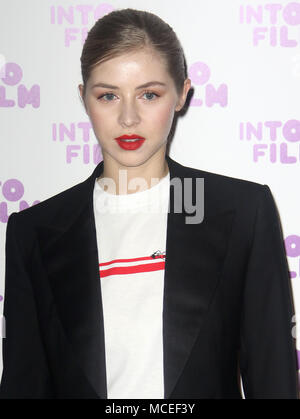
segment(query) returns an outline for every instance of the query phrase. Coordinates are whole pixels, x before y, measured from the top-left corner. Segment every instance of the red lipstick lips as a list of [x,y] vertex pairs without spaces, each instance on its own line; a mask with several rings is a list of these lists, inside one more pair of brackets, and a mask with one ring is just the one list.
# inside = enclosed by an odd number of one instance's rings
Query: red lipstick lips
[[[135,134],[131,134],[133,135],[123,135],[119,137],[115,138],[121,148],[125,150],[135,150],[139,148],[143,143],[145,140],[145,138]],[[133,140],[131,141],[125,141],[127,140]]]

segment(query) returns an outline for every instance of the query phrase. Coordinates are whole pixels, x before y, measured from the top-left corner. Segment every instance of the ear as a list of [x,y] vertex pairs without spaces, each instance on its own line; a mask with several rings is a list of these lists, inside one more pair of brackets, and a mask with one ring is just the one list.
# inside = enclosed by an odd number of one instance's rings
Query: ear
[[78,87],[79,92],[81,101],[83,105],[86,112],[87,114],[87,110],[83,95],[83,84],[79,84]]
[[187,95],[191,87],[191,81],[188,77],[184,82],[184,84],[182,92],[178,100],[177,105],[175,109],[177,112],[181,110],[184,105],[186,101]]

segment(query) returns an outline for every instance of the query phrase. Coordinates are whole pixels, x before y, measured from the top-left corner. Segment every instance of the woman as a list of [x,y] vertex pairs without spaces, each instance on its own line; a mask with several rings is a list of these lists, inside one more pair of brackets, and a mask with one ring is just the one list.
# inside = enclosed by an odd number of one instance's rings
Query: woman
[[146,12],[127,9],[113,12],[100,19],[89,32],[81,56],[83,84],[79,86],[81,98],[102,150],[103,160],[87,180],[35,206],[10,216],[7,227],[5,300],[6,336],[3,342],[4,367],[1,385],[1,398],[241,398],[240,378],[246,398],[298,398],[296,353],[291,331],[293,310],[288,270],[278,216],[269,186],[220,175],[181,165],[166,154],[174,117],[183,109],[191,84],[187,75],[183,51],[173,30],[157,16]]

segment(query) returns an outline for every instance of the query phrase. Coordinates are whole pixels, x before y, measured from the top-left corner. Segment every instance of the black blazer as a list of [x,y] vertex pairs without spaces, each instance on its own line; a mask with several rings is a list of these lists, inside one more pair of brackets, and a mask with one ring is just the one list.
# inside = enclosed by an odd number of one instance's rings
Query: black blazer
[[[170,205],[168,214],[163,315],[163,335],[165,399],[190,399],[241,398],[240,379],[241,373],[246,398],[298,398],[297,362],[294,338],[291,333],[294,310],[288,269],[280,224],[273,198],[269,186],[186,167],[166,156],[171,178],[204,178],[204,220],[198,224],[185,224],[185,217],[191,214],[173,212],[174,190],[170,186]],[[4,314],[6,321],[6,337],[3,341],[3,372],[0,392],[1,398],[107,398],[104,330],[95,223],[93,209],[93,191],[95,179],[103,172],[103,160],[86,180],[32,207],[10,216],[7,227]]]

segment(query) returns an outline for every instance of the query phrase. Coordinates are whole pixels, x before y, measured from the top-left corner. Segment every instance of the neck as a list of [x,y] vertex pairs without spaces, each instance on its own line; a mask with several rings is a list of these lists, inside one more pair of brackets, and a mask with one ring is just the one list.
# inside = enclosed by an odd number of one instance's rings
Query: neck
[[138,166],[127,166],[121,165],[109,158],[103,158],[104,162],[104,167],[103,172],[97,180],[106,192],[119,195],[122,194],[130,194],[143,191],[148,189],[155,185],[168,174],[169,170],[167,162],[165,158],[165,153],[163,155],[153,158]]

